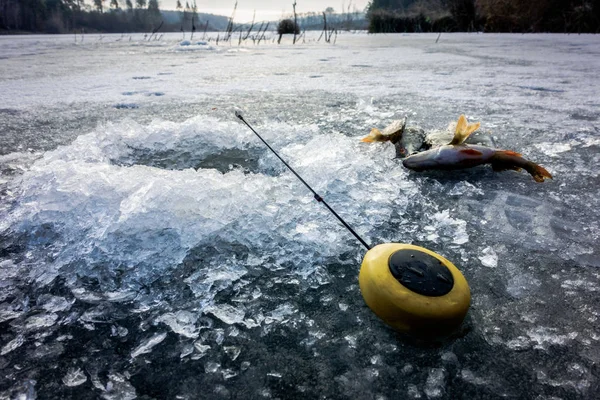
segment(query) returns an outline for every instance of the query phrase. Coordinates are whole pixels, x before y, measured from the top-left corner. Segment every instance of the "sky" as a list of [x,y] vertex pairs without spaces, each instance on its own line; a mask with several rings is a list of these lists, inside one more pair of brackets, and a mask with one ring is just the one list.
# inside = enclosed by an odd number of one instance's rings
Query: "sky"
[[[254,10],[256,10],[256,21],[281,19],[282,14],[289,14],[293,12],[292,4],[295,0],[238,0],[235,22],[248,22],[252,20]],[[333,7],[336,12],[341,12],[351,3],[351,11],[355,7],[362,12],[370,0],[296,0],[297,4],[296,9],[298,13],[313,11],[322,12],[328,7]],[[196,0],[199,12],[230,16],[233,10],[235,0]],[[175,9],[176,0],[158,0],[162,9]],[[182,4],[185,5],[185,0],[181,0]]]

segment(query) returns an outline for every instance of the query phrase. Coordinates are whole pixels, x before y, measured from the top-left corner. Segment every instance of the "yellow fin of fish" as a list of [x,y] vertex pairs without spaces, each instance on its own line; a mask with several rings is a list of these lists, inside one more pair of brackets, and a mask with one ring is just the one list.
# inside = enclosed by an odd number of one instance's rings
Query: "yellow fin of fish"
[[469,124],[464,114],[459,117],[456,127],[454,137],[449,144],[454,145],[462,144],[468,137],[480,127],[480,122]]
[[368,136],[367,136],[360,140],[363,142],[372,142],[381,141],[382,135],[380,131],[376,128],[373,128]]

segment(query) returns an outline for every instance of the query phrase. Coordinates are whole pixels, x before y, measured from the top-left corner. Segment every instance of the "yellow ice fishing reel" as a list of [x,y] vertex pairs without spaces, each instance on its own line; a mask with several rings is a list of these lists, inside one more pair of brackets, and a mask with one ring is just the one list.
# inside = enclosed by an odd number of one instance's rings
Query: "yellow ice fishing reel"
[[398,331],[421,336],[444,336],[456,329],[462,323],[470,305],[470,291],[467,281],[461,273],[449,260],[425,248],[407,244],[387,243],[373,247],[364,256],[359,276],[360,290],[365,301],[372,311],[386,323]]
[[422,247],[406,244],[389,243],[378,245],[372,248],[311,188],[245,120],[240,110],[236,110],[235,114],[284,164],[313,194],[315,199],[326,207],[355,237],[368,250],[363,259],[359,277],[359,284],[363,298],[372,311],[386,323],[398,331],[425,337],[445,336],[460,325],[467,313],[470,303],[470,289],[463,275],[451,262],[438,254]]

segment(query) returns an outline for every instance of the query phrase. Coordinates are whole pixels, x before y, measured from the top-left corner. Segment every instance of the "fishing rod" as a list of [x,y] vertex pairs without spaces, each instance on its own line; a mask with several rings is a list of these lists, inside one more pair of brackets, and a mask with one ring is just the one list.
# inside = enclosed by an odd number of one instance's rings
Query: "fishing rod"
[[449,335],[462,323],[470,305],[470,291],[467,281],[459,270],[446,258],[428,249],[410,244],[394,243],[385,243],[372,247],[363,240],[324,200],[260,135],[244,118],[240,110],[236,110],[235,114],[313,194],[315,199],[326,207],[355,237],[367,250],[362,262],[359,275],[359,284],[362,296],[369,308],[387,324],[398,331],[417,335],[422,338],[445,336]]
[[244,118],[240,110],[236,110],[235,113],[236,117],[242,121],[268,148],[272,152],[313,194],[316,201],[322,203],[354,236],[367,250],[370,250],[372,247],[355,232],[349,224],[344,221],[342,217],[338,215],[318,193],[275,151],[260,135]]

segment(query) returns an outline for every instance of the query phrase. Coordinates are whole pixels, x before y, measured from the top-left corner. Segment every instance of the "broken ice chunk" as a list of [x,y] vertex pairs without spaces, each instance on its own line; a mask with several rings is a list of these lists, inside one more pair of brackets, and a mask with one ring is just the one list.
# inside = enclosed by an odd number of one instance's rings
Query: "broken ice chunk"
[[180,358],[184,358],[189,355],[193,353],[194,349],[194,346],[191,344],[185,344],[182,349],[181,353],[180,354]]
[[124,376],[120,374],[115,373],[109,375],[109,380],[107,384],[106,383],[105,393],[102,394],[102,398],[106,400],[132,400],[138,397],[135,388],[126,380]]
[[57,296],[47,295],[43,295],[38,298],[37,303],[48,312],[55,312],[66,311],[71,308],[72,302],[68,301],[66,298]]
[[270,324],[274,322],[283,322],[287,316],[291,315],[297,312],[297,311],[293,305],[289,303],[284,303],[276,308],[275,310],[271,311],[265,319],[265,324]]
[[242,323],[245,315],[245,310],[241,308],[237,308],[228,304],[220,304],[218,305],[213,305],[205,308],[205,312],[213,314],[216,317],[227,324]]
[[448,193],[449,196],[462,196],[468,193],[469,194],[482,195],[485,193],[480,189],[473,185],[468,182],[460,182],[454,185],[454,186]]
[[131,356],[133,358],[143,354],[150,353],[152,350],[152,348],[161,343],[166,337],[168,333],[158,333],[149,338],[145,340],[141,343],[132,351]]
[[83,371],[79,368],[70,368],[65,375],[62,380],[65,385],[71,387],[79,386],[87,381],[87,377]]
[[7,391],[0,392],[0,398],[5,399],[32,400],[36,400],[37,396],[35,389],[36,381],[34,380],[28,379],[18,383],[12,387]]
[[438,398],[443,396],[445,391],[444,388],[446,377],[446,372],[444,368],[431,368],[428,375],[424,391],[428,398]]
[[123,337],[127,336],[128,333],[128,329],[127,328],[116,325],[112,325],[114,326],[111,326],[111,336],[116,336]]
[[25,341],[24,336],[22,335],[18,335],[17,337],[9,342],[1,349],[0,354],[2,356],[9,353],[22,345]]
[[415,399],[419,399],[422,397],[420,392],[417,386],[413,384],[409,384],[407,387],[407,390],[409,398]]
[[478,376],[470,370],[466,369],[463,369],[460,374],[461,378],[467,382],[468,382],[475,385],[485,385],[489,384],[488,380],[485,379]]
[[24,311],[19,309],[11,304],[7,303],[1,303],[0,306],[0,323],[13,319],[15,319],[21,316],[24,312]]
[[202,343],[198,341],[194,343],[195,350],[196,349],[200,354],[204,355],[211,347],[212,346],[202,344]]
[[212,361],[210,361],[205,364],[205,372],[208,373],[216,373],[218,370],[220,366],[220,364]]
[[56,321],[59,315],[52,313],[43,313],[39,314],[29,317],[25,322],[25,329],[29,331],[33,331],[52,326]]
[[492,247],[486,247],[482,252],[482,256],[478,257],[483,265],[490,268],[494,268],[497,266],[498,262],[498,257],[496,253]]
[[240,354],[241,353],[241,349],[239,347],[233,346],[225,346],[223,348],[228,356],[233,360],[235,361]]
[[199,316],[187,311],[177,311],[179,312],[163,314],[155,321],[164,323],[170,327],[174,332],[187,338],[196,339],[199,334],[199,328],[195,324]]
[[226,380],[234,377],[238,375],[239,374],[231,369],[226,369],[221,371],[222,373],[223,378]]
[[357,344],[357,339],[358,339],[356,335],[348,335],[343,338],[348,342],[350,348],[356,348]]

